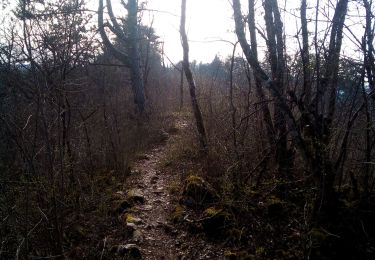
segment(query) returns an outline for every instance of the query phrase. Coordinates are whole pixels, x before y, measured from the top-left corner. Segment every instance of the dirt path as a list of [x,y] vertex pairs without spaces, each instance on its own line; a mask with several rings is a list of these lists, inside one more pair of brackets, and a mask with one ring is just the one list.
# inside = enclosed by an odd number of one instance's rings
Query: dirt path
[[[161,170],[160,163],[166,155],[170,143],[175,141],[178,136],[172,134],[168,139],[166,144],[161,144],[155,147],[147,153],[135,163],[133,172],[127,181],[128,187],[137,193],[141,193],[145,200],[143,204],[139,204],[132,208],[131,214],[135,220],[137,233],[133,238],[133,242],[138,245],[141,251],[143,259],[220,259],[223,252],[217,252],[213,245],[205,240],[202,234],[192,234],[180,229],[174,227],[170,221],[170,216],[175,206],[174,197],[170,193],[170,185],[174,183],[179,183],[180,179],[177,173],[173,173]],[[187,125],[181,122],[177,128],[183,128]]]

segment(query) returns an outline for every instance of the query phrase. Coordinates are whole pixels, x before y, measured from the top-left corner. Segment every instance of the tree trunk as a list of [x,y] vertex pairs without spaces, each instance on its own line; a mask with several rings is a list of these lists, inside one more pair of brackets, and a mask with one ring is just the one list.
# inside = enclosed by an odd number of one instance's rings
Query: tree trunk
[[184,90],[183,88],[184,84],[184,71],[182,63],[181,62],[180,78],[180,102],[179,107],[180,105],[180,111],[182,110],[184,101],[184,92],[183,94]]
[[99,0],[98,19],[98,25],[100,34],[104,44],[106,46],[113,56],[130,69],[132,89],[134,96],[134,102],[136,105],[139,112],[142,113],[145,108],[145,100],[146,102],[143,77],[140,62],[139,38],[137,17],[138,11],[137,0],[129,0],[127,5],[128,17],[128,36],[126,37],[120,25],[115,21],[117,21],[112,11],[111,1],[107,0],[107,7],[109,15],[113,25],[109,26],[118,38],[128,43],[127,48],[127,55],[113,45],[109,39],[105,31],[103,17],[104,8],[103,5],[103,0]]
[[128,41],[129,43],[128,47],[128,51],[130,63],[131,77],[132,85],[134,93],[134,101],[138,108],[139,112],[143,112],[145,107],[145,101],[144,82],[142,76],[140,61],[139,39],[138,26],[137,16],[138,12],[137,0],[129,0],[127,5],[128,13],[128,25],[129,37]]
[[[263,119],[265,123],[266,131],[268,140],[271,147],[275,144],[274,136],[274,126],[272,120],[271,113],[267,102],[265,102],[266,97],[264,92],[262,88],[262,84],[260,80],[254,75],[255,80],[256,92],[261,104],[262,111],[263,115]],[[257,40],[256,36],[255,15],[255,5],[254,0],[249,0],[249,13],[248,20],[250,36],[251,49],[253,50],[254,55],[255,59],[258,59]]]
[[196,96],[196,86],[192,72],[190,68],[189,57],[189,46],[185,28],[186,18],[186,0],[182,0],[181,9],[181,17],[180,32],[183,50],[183,61],[182,63],[183,67],[189,87],[189,90],[191,99],[192,107],[196,123],[198,134],[200,145],[203,152],[206,153],[208,152],[208,147],[206,133],[201,112]]
[[304,102],[305,104],[309,104],[311,99],[311,80],[310,59],[309,46],[308,37],[307,20],[306,15],[306,11],[307,7],[306,0],[302,0],[301,7],[301,15],[302,37],[302,52],[303,74],[303,81],[304,79],[303,88],[303,96]]
[[[279,95],[284,96],[285,89],[284,84],[285,58],[284,60],[284,47],[282,30],[283,26],[280,16],[277,0],[272,0],[268,1],[264,1],[263,4],[265,12],[265,17],[267,36],[268,37],[267,41],[268,51],[270,55],[271,72],[274,86],[278,90]],[[290,171],[289,166],[291,163],[292,158],[288,157],[289,150],[288,152],[287,136],[288,136],[286,124],[286,116],[281,103],[281,99],[276,99],[275,103],[274,120],[274,126],[276,134],[276,158],[279,168],[279,172],[282,176],[286,176]]]

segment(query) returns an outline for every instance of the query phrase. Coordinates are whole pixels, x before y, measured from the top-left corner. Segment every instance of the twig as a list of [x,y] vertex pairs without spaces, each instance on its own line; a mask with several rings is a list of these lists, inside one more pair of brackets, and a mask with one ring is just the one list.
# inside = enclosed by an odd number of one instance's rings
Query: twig
[[100,260],[102,260],[104,253],[107,240],[107,237],[104,238],[103,251],[102,249]]
[[[19,254],[23,244],[25,240],[25,237],[24,237],[21,242],[17,249],[15,259],[18,260],[19,258]],[[43,218],[41,218],[39,222],[27,233],[26,237],[30,237],[28,236],[36,229],[38,225],[42,222]]]
[[340,238],[340,236],[338,235],[333,234],[329,232],[321,227],[320,227],[322,231],[323,231],[328,235],[336,237],[336,238]]

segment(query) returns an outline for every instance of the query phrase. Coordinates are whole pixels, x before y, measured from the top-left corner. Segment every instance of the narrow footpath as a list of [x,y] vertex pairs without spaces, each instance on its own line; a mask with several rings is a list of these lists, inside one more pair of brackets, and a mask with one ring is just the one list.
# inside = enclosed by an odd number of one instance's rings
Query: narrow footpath
[[164,158],[167,154],[169,145],[177,139],[178,135],[183,133],[184,129],[187,125],[180,122],[177,126],[178,130],[176,134],[170,135],[165,143],[156,146],[135,162],[131,176],[127,179],[127,185],[130,193],[140,197],[141,202],[130,209],[125,218],[133,230],[133,235],[131,241],[140,249],[143,259],[222,259],[223,252],[216,249],[213,243],[206,241],[204,235],[200,234],[193,234],[174,226],[170,219],[171,214],[176,204],[176,196],[170,194],[170,188],[172,184],[180,183],[180,173],[176,172],[164,171],[160,165]]

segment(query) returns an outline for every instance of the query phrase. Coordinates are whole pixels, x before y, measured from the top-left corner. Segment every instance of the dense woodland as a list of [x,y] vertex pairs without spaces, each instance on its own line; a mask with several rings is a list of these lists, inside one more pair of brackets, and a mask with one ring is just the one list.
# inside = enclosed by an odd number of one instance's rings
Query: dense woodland
[[[375,63],[374,59],[375,5],[372,0],[298,1],[298,11],[293,13],[283,8],[285,1],[269,0],[229,0],[228,7],[233,13],[232,29],[237,41],[228,43],[229,57],[216,56],[209,64],[189,60],[189,36],[186,32],[186,13],[194,20],[194,15],[182,0],[179,27],[183,50],[180,61],[171,61],[152,25],[143,22],[142,16],[147,10],[147,1],[121,0],[123,15],[118,17],[113,13],[111,0],[97,0],[97,10],[90,10],[85,0],[19,0],[15,3],[2,1],[2,10],[11,10],[2,20],[0,32],[0,259],[128,259],[142,256],[120,256],[103,233],[109,225],[119,225],[117,214],[126,214],[126,208],[113,208],[111,195],[134,173],[133,163],[155,145],[163,145],[171,135],[179,135],[159,167],[177,176],[180,182],[169,184],[174,203],[169,215],[173,228],[199,236],[223,250],[222,259],[375,259]],[[294,35],[286,35],[285,25],[297,27]],[[202,259],[187,253],[181,259]],[[189,126],[182,131],[176,126],[181,122]]]

